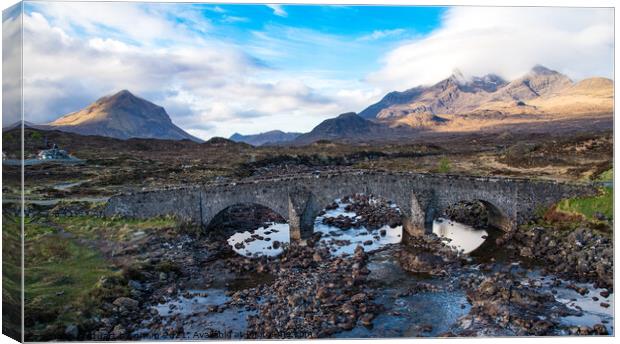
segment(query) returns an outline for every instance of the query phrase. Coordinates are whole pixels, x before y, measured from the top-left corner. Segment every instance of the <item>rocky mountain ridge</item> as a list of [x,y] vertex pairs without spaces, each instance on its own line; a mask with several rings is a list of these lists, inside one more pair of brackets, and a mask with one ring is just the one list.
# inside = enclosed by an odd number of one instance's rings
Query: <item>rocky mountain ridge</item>
[[[613,81],[603,78],[589,78],[576,83],[566,76],[554,70],[538,65],[533,68],[524,76],[509,82],[494,74],[466,79],[459,72],[431,86],[419,86],[400,92],[396,91],[388,93],[384,98],[360,112],[360,116],[367,119],[392,125],[408,125],[416,128],[443,125],[450,121],[449,115],[488,115],[492,113],[496,115],[527,114],[551,114],[559,111],[563,115],[597,111],[601,112],[612,111],[613,95]],[[564,104],[563,109],[558,108],[559,99]]]

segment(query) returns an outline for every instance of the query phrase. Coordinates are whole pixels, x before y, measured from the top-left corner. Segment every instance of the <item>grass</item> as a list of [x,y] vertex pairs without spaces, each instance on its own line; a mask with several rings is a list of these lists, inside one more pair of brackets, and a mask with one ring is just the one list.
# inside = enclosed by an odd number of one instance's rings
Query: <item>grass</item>
[[[133,277],[131,267],[114,267],[92,244],[97,244],[96,240],[123,241],[135,238],[135,232],[165,230],[171,228],[183,228],[175,218],[164,217],[141,220],[116,218],[102,218],[91,216],[25,218],[25,313],[26,335],[29,340],[43,341],[51,339],[64,338],[64,329],[69,324],[80,324],[91,315],[101,315],[103,311],[101,305],[105,302],[111,302],[118,297],[130,295],[126,280]],[[7,266],[12,250],[6,250],[8,243],[12,242],[6,227],[9,222],[5,217],[5,226],[3,231],[4,247],[4,293],[19,287],[19,267]],[[161,262],[157,268],[162,271],[173,271],[179,268],[168,262]],[[18,239],[19,223],[15,223],[15,232]],[[18,285],[14,286],[13,280],[18,280]],[[15,304],[19,305],[19,297]]]
[[24,279],[25,285],[25,322],[27,335],[30,340],[50,338],[38,336],[47,330],[49,325],[53,325],[60,329],[64,329],[66,325],[79,323],[83,319],[85,309],[98,309],[98,302],[92,295],[99,287],[99,280],[118,274],[100,254],[97,250],[81,244],[71,236],[59,232],[56,228],[42,224],[28,223],[25,227],[26,234]]
[[613,181],[614,177],[613,170],[613,168],[608,169],[610,170],[605,171],[602,173],[597,177],[597,181]]
[[32,240],[37,239],[44,235],[51,234],[56,232],[55,228],[36,222],[34,219],[27,217],[24,220],[24,232],[26,240]]
[[135,233],[141,231],[156,230],[178,226],[178,222],[173,217],[162,217],[142,220],[138,219],[106,218],[101,218],[90,216],[76,216],[74,217],[56,217],[52,219],[54,223],[64,228],[66,232],[88,239],[98,239],[103,236],[107,238],[119,241],[124,241],[132,238]]
[[75,324],[81,321],[85,312],[98,313],[103,299],[109,302],[119,296],[129,294],[125,282],[120,283],[114,282],[110,285],[109,280],[124,280],[124,271],[115,269],[96,249],[82,242],[90,240],[101,239],[122,241],[133,238],[136,232],[162,229],[177,226],[177,221],[173,218],[168,217],[140,220],[115,218],[107,219],[90,216],[77,216],[75,217],[56,217],[43,221],[27,218],[25,225],[26,250],[24,275],[25,285],[26,329],[30,339],[49,339],[49,325],[62,330],[69,323]]
[[21,229],[18,217],[6,216],[3,213],[2,232],[2,282],[3,322],[2,327],[3,333],[17,340],[21,340],[21,320],[22,316],[21,309],[21,246],[20,235]]
[[25,293],[26,303],[43,303],[47,307],[59,307],[76,301],[90,292],[95,286],[100,278],[114,273],[109,266],[95,250],[78,244],[71,239],[53,235],[40,238],[33,242],[27,243],[27,248],[25,274]]
[[437,171],[440,173],[448,173],[451,171],[451,167],[450,160],[446,157],[442,157],[439,162],[438,164]]
[[592,221],[598,221],[596,214],[600,213],[604,215],[608,218],[613,218],[613,188],[601,188],[598,195],[589,197],[582,197],[567,199],[559,202],[556,209],[561,212],[580,215],[586,219]]

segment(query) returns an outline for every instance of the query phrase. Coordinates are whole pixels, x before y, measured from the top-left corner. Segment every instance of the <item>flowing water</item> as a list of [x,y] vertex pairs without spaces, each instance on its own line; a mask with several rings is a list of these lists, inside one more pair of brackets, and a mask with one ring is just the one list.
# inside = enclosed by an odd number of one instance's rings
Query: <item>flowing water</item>
[[[402,269],[399,263],[393,259],[392,253],[389,249],[372,255],[367,266],[371,272],[369,276],[369,282],[379,290],[376,302],[382,304],[385,308],[384,312],[377,316],[373,322],[373,326],[369,328],[361,325],[356,326],[353,330],[335,334],[340,338],[381,338],[402,337],[435,336],[448,330],[457,319],[469,312],[470,306],[467,302],[464,291],[454,288],[443,288],[444,281],[425,275],[410,273]],[[411,293],[410,290],[421,282],[429,283],[438,287],[440,291]]]
[[[152,308],[160,318],[159,324],[163,325],[159,331],[149,328],[149,321],[145,321],[143,328],[133,335],[147,339],[189,339],[202,340],[212,338],[242,338],[247,326],[246,317],[257,313],[253,310],[247,310],[242,307],[230,306],[220,308],[220,306],[230,301],[230,297],[226,295],[226,290],[219,288],[211,288],[203,290],[191,289],[178,296],[169,298],[165,303],[156,305]],[[179,322],[182,326],[182,332],[172,334],[163,329],[170,327],[175,328]]]

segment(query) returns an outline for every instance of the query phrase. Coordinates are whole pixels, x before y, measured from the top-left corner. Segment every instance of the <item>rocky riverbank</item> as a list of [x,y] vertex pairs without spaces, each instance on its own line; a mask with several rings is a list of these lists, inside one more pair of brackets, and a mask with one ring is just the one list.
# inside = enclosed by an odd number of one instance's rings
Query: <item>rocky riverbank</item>
[[[104,202],[74,201],[69,202],[65,201],[55,201],[47,203],[41,200],[42,204],[36,203],[26,203],[23,210],[26,217],[35,217],[58,216],[68,217],[69,216],[86,216],[101,217],[103,214]],[[21,208],[20,203],[17,202],[13,203],[7,203],[3,204],[3,214],[11,214],[14,216],[21,216]]]
[[[556,299],[552,291],[542,291],[537,287],[543,284],[538,280],[519,277],[509,272],[497,272],[489,275],[475,275],[463,280],[462,285],[467,291],[468,301],[473,305],[469,313],[458,321],[455,331],[459,336],[502,335],[533,336],[557,335],[566,330],[571,334],[592,334],[603,335],[608,334],[604,324],[597,324],[592,327],[583,326],[579,327],[562,325],[562,317],[583,315],[579,310],[572,309]],[[556,279],[556,286],[560,286],[560,281]]]
[[404,270],[414,273],[428,274],[434,276],[446,276],[455,270],[460,268],[466,261],[463,257],[449,247],[438,237],[433,235],[422,237],[413,237],[407,236],[404,242],[396,251],[394,255]]
[[537,259],[542,261],[546,270],[551,273],[557,273],[564,277],[574,279],[580,282],[591,282],[600,287],[613,291],[613,239],[607,234],[602,234],[591,228],[580,226],[575,229],[563,229],[548,227],[535,226],[531,228],[523,228],[514,233],[510,241],[518,250],[521,256],[532,259]]

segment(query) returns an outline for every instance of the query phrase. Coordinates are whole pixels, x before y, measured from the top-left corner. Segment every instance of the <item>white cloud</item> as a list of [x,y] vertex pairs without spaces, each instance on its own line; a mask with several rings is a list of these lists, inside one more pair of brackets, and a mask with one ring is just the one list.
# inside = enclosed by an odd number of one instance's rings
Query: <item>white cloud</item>
[[106,38],[107,39],[97,38],[92,39],[88,40],[88,46],[94,49],[104,52],[132,52],[130,51],[136,52],[138,49],[129,45],[124,43],[117,40]]
[[495,73],[507,79],[519,77],[536,64],[541,64],[564,73],[575,79],[593,76],[612,77],[614,37],[613,9],[600,8],[516,7],[455,7],[448,10],[439,29],[422,38],[406,42],[385,55],[382,68],[368,76],[369,81],[386,89],[406,89],[417,85],[434,83],[450,75],[457,68],[467,76]]
[[22,50],[20,49],[22,40],[21,29],[21,25],[22,17],[20,9],[20,5],[15,5],[3,12],[2,34],[3,32],[2,70],[3,74],[2,85],[2,91],[3,95],[2,104],[2,126],[8,126],[21,120],[22,112],[22,105],[21,82],[20,78],[22,62]]
[[282,5],[276,4],[267,4],[266,6],[272,9],[274,15],[282,17],[287,17],[288,15],[288,13],[283,9]]
[[161,35],[166,35],[173,31],[174,27],[164,20],[141,9],[138,3],[116,3],[113,7],[104,2],[52,2],[43,4],[34,4],[35,8],[43,8],[47,17],[52,18],[52,25],[66,32],[73,32],[77,27],[91,34],[99,33],[103,30],[117,31],[127,35],[126,37],[140,42],[150,41]]
[[213,7],[208,9],[210,10],[217,13],[227,13],[225,12],[227,11],[222,8],[218,6]]
[[234,16],[224,15],[221,20],[222,22],[229,23],[248,22],[250,21],[250,19],[245,17]]
[[376,30],[369,34],[361,37],[357,40],[364,41],[371,41],[385,38],[390,37],[398,36],[402,35],[405,31],[404,29],[392,29],[390,30]]

